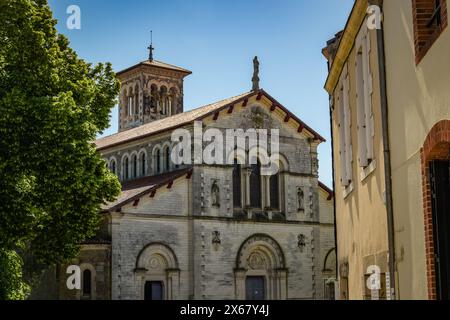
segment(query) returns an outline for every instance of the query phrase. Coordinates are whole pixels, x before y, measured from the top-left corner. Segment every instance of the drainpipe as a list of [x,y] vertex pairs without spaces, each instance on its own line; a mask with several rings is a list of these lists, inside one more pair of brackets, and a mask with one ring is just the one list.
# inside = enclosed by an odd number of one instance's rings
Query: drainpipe
[[[388,238],[389,254],[388,260],[389,264],[391,299],[397,299],[395,292],[396,269],[395,244],[394,213],[393,215],[392,184],[392,176],[390,156],[389,131],[388,118],[388,102],[387,95],[385,50],[383,20],[381,23],[381,29],[376,29],[377,41],[377,48],[379,60],[380,93],[381,99],[382,129],[384,161],[385,191],[385,197],[387,213]],[[379,6],[383,13],[383,0],[371,0],[369,4],[374,4]]]
[[[335,180],[335,170],[334,166],[335,162],[334,151],[334,142],[332,114],[332,110],[334,107],[333,100],[333,96],[329,94],[329,103],[330,121],[331,143],[332,168],[332,185],[334,194],[333,199],[334,230],[335,252],[336,255],[335,268],[336,279],[339,280],[339,268],[338,266],[339,264],[337,231],[336,200],[336,196],[335,189],[336,191]],[[335,297],[335,300],[340,300],[340,297]],[[340,289],[339,292],[340,294]]]

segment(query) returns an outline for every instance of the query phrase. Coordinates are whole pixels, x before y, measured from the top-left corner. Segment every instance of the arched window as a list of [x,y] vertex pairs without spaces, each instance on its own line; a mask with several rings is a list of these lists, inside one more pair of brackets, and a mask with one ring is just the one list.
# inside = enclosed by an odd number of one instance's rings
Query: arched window
[[166,147],[164,151],[164,169],[165,171],[169,171],[170,169],[170,151],[169,147]]
[[164,114],[166,115],[170,115],[170,99],[167,95],[165,98],[165,109]]
[[90,270],[89,269],[85,269],[83,272],[82,287],[82,298],[85,299],[91,299],[92,293],[92,274]]
[[128,102],[128,93],[126,89],[125,88],[122,92],[122,96],[121,97],[122,101],[120,102],[122,102],[122,106],[121,107],[124,111],[126,117],[128,110],[127,112]]
[[136,84],[135,90],[134,103],[134,115],[138,115],[139,113],[139,88]]
[[258,160],[257,164],[252,164],[251,166],[250,183],[250,204],[252,208],[261,208],[261,170],[260,163]]
[[133,155],[132,158],[132,178],[136,178],[137,176],[137,155]]
[[154,161],[156,169],[156,173],[160,173],[161,171],[161,160],[160,162],[161,154],[160,149],[158,149],[155,154],[155,157]]
[[127,116],[131,116],[133,113],[133,105],[134,101],[133,97],[133,93],[132,89],[130,89],[128,97],[127,110]]
[[242,206],[241,195],[241,166],[238,162],[236,158],[234,161],[233,174],[233,204],[235,208],[241,207]]
[[162,86],[160,90],[160,103],[161,109],[160,114],[165,115],[167,114],[167,88],[164,86]]
[[110,163],[110,169],[112,173],[116,174],[116,162],[113,158]]
[[123,176],[124,180],[128,180],[129,178],[129,161],[128,157],[125,157],[123,167]]
[[158,90],[156,85],[154,84],[152,84],[150,89],[151,93],[150,104],[151,113],[153,113],[157,112],[158,100]]
[[176,110],[174,110],[176,105],[176,96],[177,92],[175,88],[173,86],[169,91],[170,95],[169,104],[169,115],[172,115],[176,113]]
[[146,174],[147,163],[146,162],[146,156],[145,152],[142,152],[141,156],[140,157],[140,163],[141,167],[140,172],[142,176],[145,176]]
[[279,184],[280,186],[279,179],[279,172],[275,174],[270,176],[270,183],[269,181],[270,187],[270,207],[273,209],[279,209],[279,203],[280,205],[279,196]]

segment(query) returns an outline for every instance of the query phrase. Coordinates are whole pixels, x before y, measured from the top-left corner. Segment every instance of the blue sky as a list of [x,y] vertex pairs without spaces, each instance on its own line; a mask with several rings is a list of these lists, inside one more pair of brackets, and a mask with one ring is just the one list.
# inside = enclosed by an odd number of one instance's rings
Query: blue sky
[[[190,109],[251,90],[252,60],[255,55],[259,56],[261,87],[328,140],[319,147],[320,179],[328,185],[332,186],[331,152],[328,104],[328,96],[323,87],[327,74],[326,61],[320,52],[327,40],[343,28],[353,4],[353,0],[220,0],[132,0],[122,1],[100,0],[48,0],[58,22],[58,31],[66,35],[79,56],[90,62],[111,62],[116,72],[148,58],[149,30],[153,30],[154,55],[155,59],[192,70],[193,74],[185,79],[184,97],[185,111]],[[68,5],[78,5],[81,10],[81,30],[70,30],[66,28],[67,12]],[[111,113],[111,126],[103,135],[107,135],[117,132],[117,107]]]

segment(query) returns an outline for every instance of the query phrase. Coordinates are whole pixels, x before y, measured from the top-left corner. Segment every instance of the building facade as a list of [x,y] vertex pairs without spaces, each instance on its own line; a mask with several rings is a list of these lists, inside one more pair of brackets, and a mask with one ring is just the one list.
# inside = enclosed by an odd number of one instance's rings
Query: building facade
[[[329,74],[325,87],[330,95],[330,108],[332,123],[334,176],[336,196],[337,249],[338,255],[340,294],[341,299],[387,298],[406,299],[448,298],[450,243],[444,234],[450,231],[448,219],[450,192],[448,163],[449,159],[448,123],[450,118],[449,77],[450,65],[445,58],[450,52],[450,35],[447,28],[447,0],[418,1],[414,0],[388,1],[370,1],[356,0],[345,29],[329,41],[323,52],[328,61]],[[380,275],[380,285],[375,295],[366,282],[375,271]]]
[[[117,74],[121,84],[119,112],[119,133],[97,140],[96,145],[110,170],[118,175],[122,183],[122,193],[115,202],[105,204],[102,213],[104,221],[97,237],[83,244],[78,258],[69,263],[81,266],[81,290],[68,290],[66,286],[66,264],[53,271],[58,283],[55,294],[61,299],[314,299],[333,298],[336,264],[334,237],[333,192],[318,181],[317,147],[324,139],[264,91],[258,89],[199,108],[183,112],[183,79],[190,71],[150,59]],[[171,155],[177,144],[171,136],[177,128],[194,135],[196,129],[204,136],[207,131],[225,135],[227,129],[278,129],[280,161],[276,165],[279,169],[275,175],[262,175],[262,167],[258,161],[250,165],[240,157],[247,157],[251,152],[247,147],[234,158],[234,147],[225,157],[233,157],[230,162],[209,164],[203,161],[179,164],[173,163]],[[193,147],[207,147],[209,142],[193,140]]]

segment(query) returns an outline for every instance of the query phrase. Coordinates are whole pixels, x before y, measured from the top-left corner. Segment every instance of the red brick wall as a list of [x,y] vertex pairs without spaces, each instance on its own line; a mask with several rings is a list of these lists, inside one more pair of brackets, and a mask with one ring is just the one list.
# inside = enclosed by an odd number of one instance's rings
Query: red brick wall
[[416,64],[419,64],[422,59],[442,32],[448,26],[447,5],[447,0],[441,0],[441,25],[437,26],[435,22],[429,28],[427,25],[433,15],[435,8],[435,0],[412,0],[414,31],[414,35],[416,59]]
[[442,120],[434,125],[429,133],[421,150],[421,159],[422,181],[423,196],[425,235],[426,261],[427,271],[428,297],[431,300],[437,299],[435,282],[436,280],[435,267],[434,251],[433,228],[432,215],[431,192],[429,177],[429,162],[433,160],[444,160],[449,158],[450,154],[449,150],[450,146],[450,120]]

